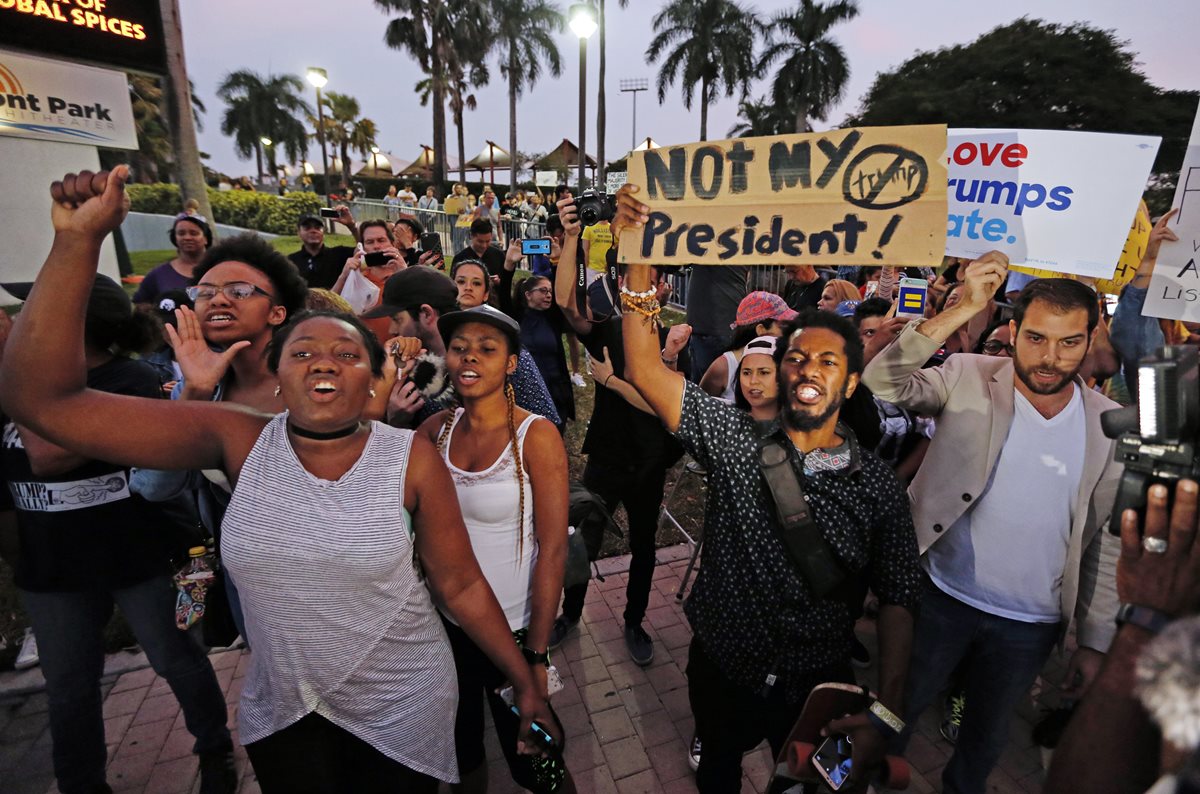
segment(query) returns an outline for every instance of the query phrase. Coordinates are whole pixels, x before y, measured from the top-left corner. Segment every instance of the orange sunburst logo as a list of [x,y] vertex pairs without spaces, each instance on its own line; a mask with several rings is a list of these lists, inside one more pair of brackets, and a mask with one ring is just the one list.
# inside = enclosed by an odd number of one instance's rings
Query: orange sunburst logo
[[0,62],[0,93],[21,95],[25,93],[22,83],[10,69]]

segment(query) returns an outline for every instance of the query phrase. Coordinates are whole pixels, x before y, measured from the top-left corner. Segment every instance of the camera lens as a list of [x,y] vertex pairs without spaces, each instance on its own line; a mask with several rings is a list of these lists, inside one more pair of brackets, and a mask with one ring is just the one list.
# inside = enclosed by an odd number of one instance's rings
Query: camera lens
[[590,204],[588,204],[580,210],[580,219],[582,224],[587,226],[594,225],[598,219],[598,212],[596,208]]

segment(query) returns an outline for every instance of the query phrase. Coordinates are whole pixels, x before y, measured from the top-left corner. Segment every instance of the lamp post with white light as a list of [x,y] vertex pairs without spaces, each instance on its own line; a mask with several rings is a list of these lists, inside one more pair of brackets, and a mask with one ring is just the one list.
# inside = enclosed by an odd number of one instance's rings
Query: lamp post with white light
[[585,185],[586,141],[586,93],[587,89],[586,74],[587,44],[589,37],[598,29],[594,9],[589,3],[574,3],[569,10],[569,27],[579,38],[579,63],[580,79],[579,102],[579,159],[578,168],[579,190],[583,189]]
[[377,145],[373,145],[369,148],[372,154],[372,175],[377,178],[378,164],[378,154],[380,149]]
[[318,137],[320,144],[322,156],[323,187],[326,198],[328,202],[328,162],[325,137],[323,110],[321,96],[321,90],[328,82],[326,69],[310,66],[305,77],[316,90],[318,117]]
[[[260,136],[261,150],[266,150],[268,162],[268,166],[273,172],[273,158],[270,149],[274,142],[267,136]],[[259,161],[259,169],[258,180],[261,186],[263,182],[264,171],[263,173],[260,156]]]

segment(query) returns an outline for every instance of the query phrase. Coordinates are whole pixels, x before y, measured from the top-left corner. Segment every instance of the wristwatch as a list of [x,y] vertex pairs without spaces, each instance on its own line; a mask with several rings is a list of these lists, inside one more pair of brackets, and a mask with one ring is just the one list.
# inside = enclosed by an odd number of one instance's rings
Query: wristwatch
[[541,652],[537,652],[527,647],[522,646],[521,650],[524,657],[528,664],[532,665],[536,664],[540,664],[546,667],[550,667],[550,659],[548,651]]
[[1154,608],[1128,603],[1124,603],[1120,606],[1114,622],[1119,626],[1129,623],[1139,627],[1153,634],[1158,634],[1171,622],[1172,618],[1166,614]]

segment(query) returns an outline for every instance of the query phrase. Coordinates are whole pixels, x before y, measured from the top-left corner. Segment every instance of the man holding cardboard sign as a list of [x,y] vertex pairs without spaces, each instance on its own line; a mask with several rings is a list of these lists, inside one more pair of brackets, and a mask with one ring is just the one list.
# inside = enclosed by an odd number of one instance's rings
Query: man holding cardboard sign
[[[704,562],[685,609],[694,633],[686,672],[699,745],[698,790],[704,794],[740,791],[742,754],[766,738],[777,756],[811,689],[820,682],[853,682],[850,660],[855,610],[861,608],[867,585],[878,595],[880,651],[879,699],[868,710],[833,721],[827,729],[851,737],[854,759],[843,792],[863,792],[888,739],[904,726],[899,720],[916,604],[920,591],[916,544],[907,500],[892,470],[874,454],[860,448],[852,432],[838,421],[841,408],[857,388],[864,355],[858,333],[848,320],[827,312],[809,312],[788,328],[776,356],[782,401],[780,421],[764,432],[749,415],[701,391],[660,362],[658,336],[652,321],[659,312],[647,265],[629,265],[622,290],[625,375],[658,418],[708,472]],[[618,194],[617,228],[626,227],[621,243],[636,238],[655,212],[634,197],[635,188],[626,185]]]

